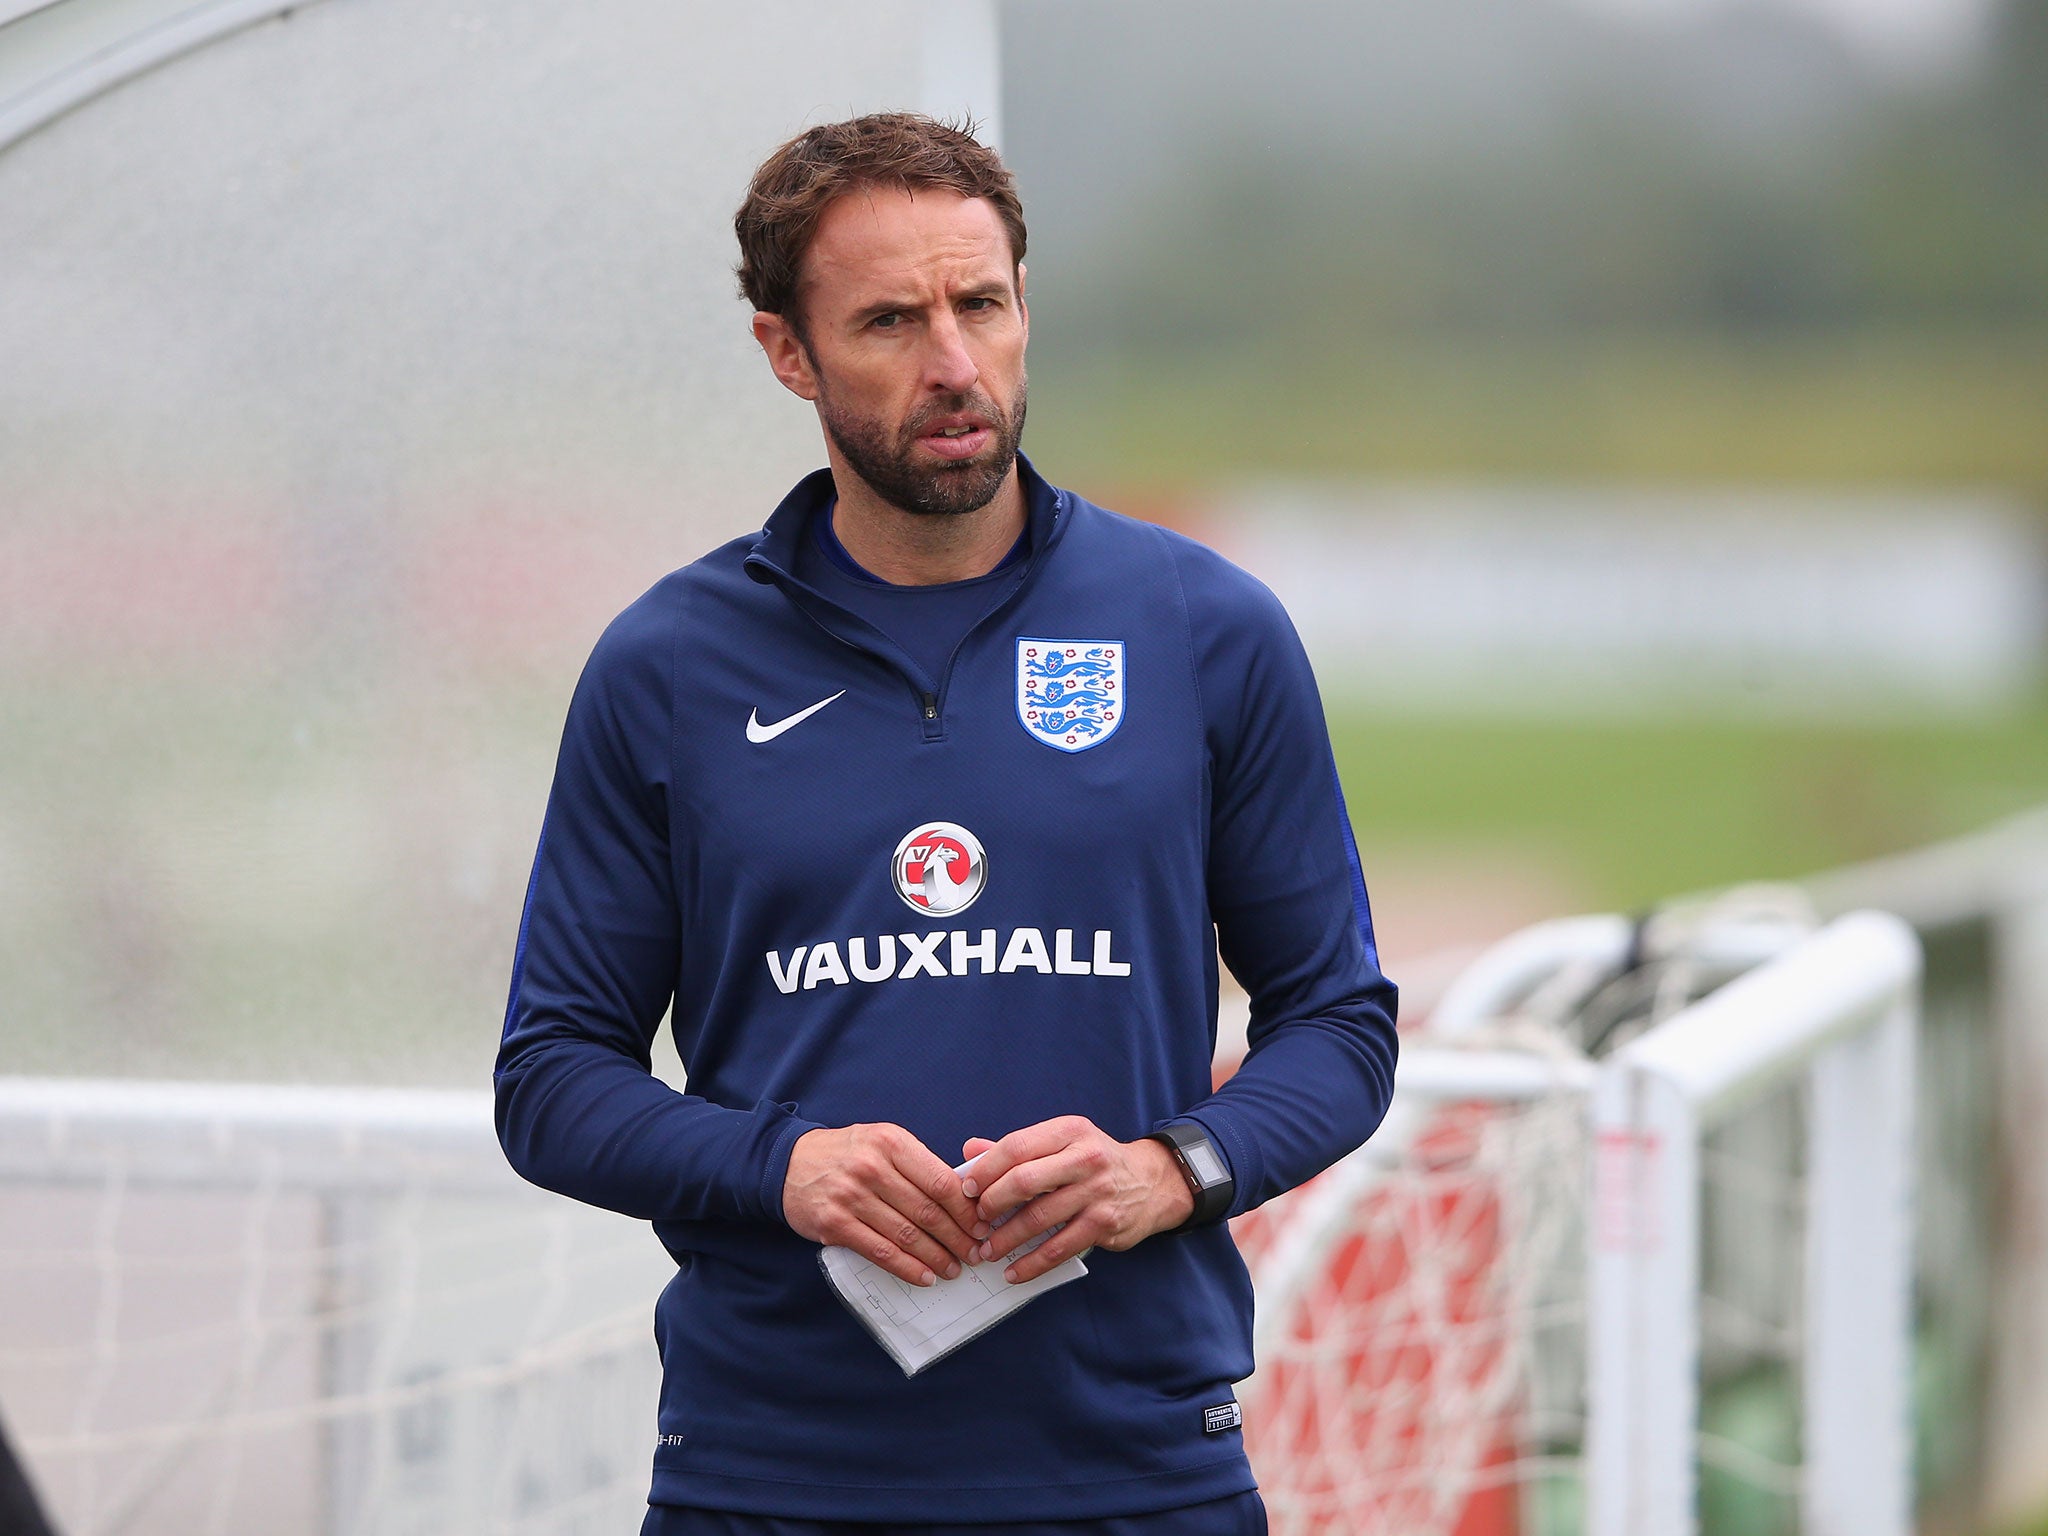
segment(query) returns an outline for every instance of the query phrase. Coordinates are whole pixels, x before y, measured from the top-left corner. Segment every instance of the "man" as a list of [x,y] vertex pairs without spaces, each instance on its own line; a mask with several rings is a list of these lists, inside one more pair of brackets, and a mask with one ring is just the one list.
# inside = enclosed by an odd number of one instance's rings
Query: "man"
[[[1047,485],[1016,452],[1025,417],[1025,226],[1009,172],[964,130],[890,113],[808,130],[764,162],[736,219],[754,332],[778,381],[817,408],[830,467],[799,483],[765,525],[655,585],[600,640],[573,700],[522,925],[497,1080],[500,1139],[522,1175],[553,1189],[652,1221],[678,1267],[656,1310],[664,1373],[648,1532],[1096,1531],[1198,1535],[1264,1531],[1231,1387],[1251,1370],[1249,1284],[1224,1220],[1311,1176],[1371,1134],[1392,1090],[1394,992],[1382,975],[1312,675],[1272,594],[1202,546]],[[1088,1276],[1046,1294],[915,1378],[906,1378],[831,1294],[817,1260],[824,1243],[850,1246],[914,1286],[983,1262],[1022,1282],[1091,1247]],[[1218,948],[1252,995],[1250,1050],[1237,1077],[1212,1093]],[[649,1042],[670,1004],[687,1095],[649,1076]]]

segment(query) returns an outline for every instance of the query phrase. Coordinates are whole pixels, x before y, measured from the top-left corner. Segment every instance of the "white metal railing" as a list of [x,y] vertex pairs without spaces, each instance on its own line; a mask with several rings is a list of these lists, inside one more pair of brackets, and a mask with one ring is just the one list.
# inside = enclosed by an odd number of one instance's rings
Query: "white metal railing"
[[1767,1091],[1803,1078],[1807,1095],[1806,1305],[1803,1344],[1802,1528],[1813,1536],[1905,1536],[1911,1528],[1910,1418],[1911,1160],[1919,943],[1903,920],[1865,911],[1847,916],[1777,960],[1731,983],[1619,1051],[1601,1069],[1592,1100],[1594,1185],[1589,1223],[1587,1486],[1590,1536],[1684,1536],[1695,1529],[1699,1359],[1701,1140],[1711,1127]]

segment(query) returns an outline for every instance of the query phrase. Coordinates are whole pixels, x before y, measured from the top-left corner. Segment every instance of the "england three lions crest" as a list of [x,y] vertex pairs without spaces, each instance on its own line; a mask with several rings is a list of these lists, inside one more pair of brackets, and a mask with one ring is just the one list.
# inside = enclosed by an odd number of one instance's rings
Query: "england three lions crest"
[[1058,750],[1076,752],[1100,745],[1116,732],[1125,715],[1125,645],[1119,640],[1062,640],[1024,637],[1017,639],[1017,709],[1020,720],[1031,736]]

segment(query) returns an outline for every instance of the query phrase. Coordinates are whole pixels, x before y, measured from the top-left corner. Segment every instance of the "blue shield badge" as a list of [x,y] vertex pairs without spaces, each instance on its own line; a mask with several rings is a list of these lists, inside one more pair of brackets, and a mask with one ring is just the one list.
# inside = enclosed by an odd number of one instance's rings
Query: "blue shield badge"
[[1116,732],[1125,715],[1125,644],[1115,640],[1068,640],[1022,637],[1017,639],[1017,710],[1020,721],[1032,736],[1055,749],[1075,753],[1101,744]]

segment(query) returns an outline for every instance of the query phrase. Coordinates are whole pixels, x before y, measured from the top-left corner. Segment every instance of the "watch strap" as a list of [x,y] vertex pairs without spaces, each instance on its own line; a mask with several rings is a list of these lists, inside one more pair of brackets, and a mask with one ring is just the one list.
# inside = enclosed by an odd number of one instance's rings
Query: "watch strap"
[[1184,1121],[1171,1123],[1150,1135],[1170,1148],[1194,1199],[1191,1213],[1176,1231],[1210,1223],[1225,1215],[1234,1201],[1235,1184],[1227,1163],[1211,1137],[1198,1123]]

